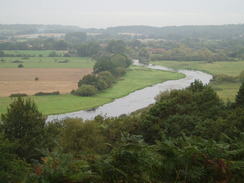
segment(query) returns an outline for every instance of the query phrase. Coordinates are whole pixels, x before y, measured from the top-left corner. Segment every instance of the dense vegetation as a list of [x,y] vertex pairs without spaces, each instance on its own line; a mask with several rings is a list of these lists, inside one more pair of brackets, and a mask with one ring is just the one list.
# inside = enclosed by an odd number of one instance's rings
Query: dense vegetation
[[243,158],[243,135],[244,125],[243,94],[244,82],[241,87],[234,103],[224,104],[219,98],[211,87],[196,81],[185,89],[162,93],[155,104],[146,109],[139,111],[132,115],[113,118],[105,118],[98,115],[94,120],[86,121],[79,119],[67,119],[63,121],[48,123],[43,123],[44,118],[37,109],[33,101],[17,98],[10,106],[7,113],[1,116],[1,157],[6,157],[1,160],[0,179],[6,182],[236,182],[242,182],[244,165]]
[[[86,121],[82,119],[70,119],[45,123],[45,117],[39,110],[35,102],[27,98],[16,98],[9,106],[6,113],[1,115],[0,122],[0,182],[12,183],[23,182],[38,183],[53,182],[68,183],[79,182],[94,183],[121,182],[125,183],[140,182],[198,182],[239,183],[243,182],[244,164],[243,160],[244,148],[243,144],[244,124],[244,93],[243,70],[239,70],[238,74],[232,75],[222,72],[214,76],[214,83],[242,83],[233,102],[224,103],[215,92],[211,85],[204,85],[197,80],[185,89],[162,93],[158,96],[155,104],[128,116],[124,115],[114,118],[99,116],[92,120]],[[44,58],[47,65],[57,64],[62,65],[66,64],[71,65],[74,57],[90,57],[95,63],[89,63],[88,67],[94,66],[93,74],[87,75],[78,82],[78,88],[74,93],[81,96],[94,95],[103,90],[100,99],[108,101],[112,98],[107,96],[104,90],[110,88],[119,76],[124,75],[131,59],[137,59],[143,63],[148,63],[153,60],[168,60],[182,65],[186,61],[190,61],[193,66],[197,60],[214,65],[223,61],[235,62],[244,59],[244,37],[243,33],[244,25],[204,26],[157,27],[138,26],[118,27],[98,30],[94,29],[82,29],[78,27],[65,26],[19,25],[0,25],[0,54],[2,67],[16,67],[21,64],[25,67],[32,67],[33,61],[42,63]],[[20,38],[16,35],[34,33],[65,33],[58,38],[43,36],[35,38],[24,37]],[[92,103],[99,98],[87,98],[87,105]],[[52,103],[59,102],[56,95],[51,95]],[[36,50],[42,50],[44,54],[33,54]],[[126,83],[119,86],[116,90],[127,87]],[[81,103],[75,95],[72,99]],[[65,108],[70,106],[63,106],[57,103],[58,107]],[[20,51],[29,50],[28,54]]]

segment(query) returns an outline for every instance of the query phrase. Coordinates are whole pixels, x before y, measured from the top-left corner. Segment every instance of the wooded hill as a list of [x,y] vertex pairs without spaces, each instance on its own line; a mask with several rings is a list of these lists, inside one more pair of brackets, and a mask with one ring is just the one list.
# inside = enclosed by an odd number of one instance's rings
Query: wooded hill
[[137,34],[139,37],[142,36],[149,38],[168,39],[178,40],[184,38],[198,38],[215,39],[238,38],[244,38],[244,24],[222,25],[212,25],[196,26],[192,25],[184,26],[170,26],[162,27],[140,26],[125,26],[111,27],[104,29],[98,29],[94,28],[88,29],[81,28],[77,26],[48,25],[38,25],[18,24],[8,25],[0,24],[0,35],[10,35],[23,34],[46,33],[59,33],[76,32],[97,33],[113,35],[115,34],[126,33]]

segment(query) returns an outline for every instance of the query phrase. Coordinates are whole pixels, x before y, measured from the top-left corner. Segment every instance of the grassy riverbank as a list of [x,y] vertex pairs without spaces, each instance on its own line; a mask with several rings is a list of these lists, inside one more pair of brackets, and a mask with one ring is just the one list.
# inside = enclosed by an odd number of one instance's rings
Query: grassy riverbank
[[[239,61],[219,62],[207,63],[209,62],[197,61],[158,61],[152,62],[152,64],[165,66],[167,67],[183,69],[189,69],[200,70],[209,73],[213,75],[220,74],[225,74],[231,76],[237,76],[241,73],[240,72],[244,70],[244,60]],[[225,102],[230,101],[234,101],[235,99],[236,94],[240,87],[241,83],[225,83],[221,84],[215,85],[213,87],[215,88],[217,93]]]
[[[71,94],[52,96],[30,96],[35,102],[41,112],[46,115],[77,111],[79,110],[88,109],[99,106],[112,101],[113,99],[118,98],[125,96],[134,91],[151,85],[169,80],[173,80],[181,78],[185,76],[182,74],[170,72],[155,70],[148,69],[139,67],[131,66],[129,70],[126,75],[111,88],[99,94],[94,97],[81,97],[70,95]],[[0,112],[1,114],[6,112],[6,107],[14,100],[9,97],[2,97],[0,100]]]

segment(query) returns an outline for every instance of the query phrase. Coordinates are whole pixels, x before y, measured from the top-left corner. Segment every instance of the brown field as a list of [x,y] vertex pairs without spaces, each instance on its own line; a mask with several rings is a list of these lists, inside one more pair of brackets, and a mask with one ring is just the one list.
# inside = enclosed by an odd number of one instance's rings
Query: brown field
[[[24,93],[28,95],[33,95],[38,92],[51,92],[58,91],[63,94],[66,93],[70,93],[71,90],[77,88],[77,83],[83,76],[92,72],[92,69],[70,68],[0,68],[0,97],[10,96],[12,94],[20,93]],[[35,79],[37,76],[39,79],[37,82]]]

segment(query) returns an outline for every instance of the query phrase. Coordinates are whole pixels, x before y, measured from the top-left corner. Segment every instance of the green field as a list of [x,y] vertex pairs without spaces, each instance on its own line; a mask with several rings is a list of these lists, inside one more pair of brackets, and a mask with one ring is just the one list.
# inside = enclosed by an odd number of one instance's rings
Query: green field
[[[168,80],[179,79],[185,76],[182,74],[170,72],[156,70],[152,70],[139,67],[132,66],[127,73],[125,77],[124,77],[111,88],[101,93],[94,97],[82,97],[74,96],[69,94],[65,95],[49,96],[33,96],[31,97],[35,102],[41,112],[46,115],[77,111],[79,110],[88,109],[99,106],[103,104],[111,102],[113,99],[122,97],[136,90],[161,82]],[[13,99],[9,97],[0,98],[0,112],[1,114],[6,112],[6,107],[10,104]]]
[[63,54],[67,52],[67,51],[51,50],[3,50],[5,54],[17,55],[22,54],[20,55],[24,55],[24,54],[33,56],[38,57],[41,55],[41,56],[46,57],[52,52],[55,51],[58,55],[62,56]]
[[[30,57],[27,59],[26,59],[22,57],[2,57],[0,60],[0,68],[17,68],[19,64],[21,64],[25,67],[23,68],[92,68],[94,64],[94,60],[93,62],[90,58],[74,57]],[[23,63],[12,63],[15,62],[17,60]],[[67,63],[61,63],[66,60],[67,60]]]
[[[157,65],[162,65],[167,67],[183,69],[187,69],[200,70],[209,73],[213,75],[220,74],[225,74],[231,76],[237,76],[241,73],[240,72],[244,70],[244,60],[239,61],[219,62],[217,62],[211,63],[199,61],[156,61],[151,63]],[[233,102],[235,99],[236,94],[240,87],[241,83],[228,83],[224,84],[219,84],[214,86],[215,89],[218,94],[223,100],[223,101],[227,102],[228,100]]]

